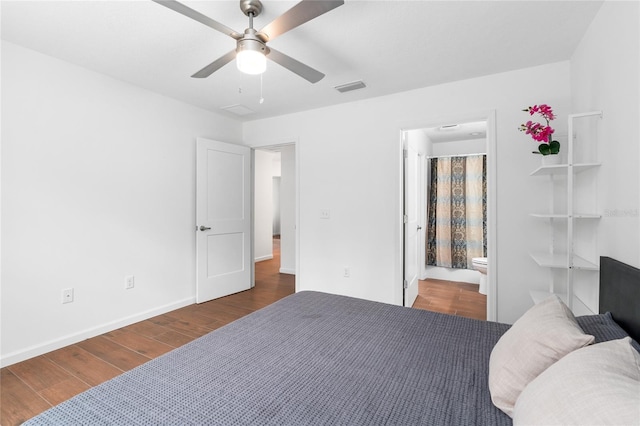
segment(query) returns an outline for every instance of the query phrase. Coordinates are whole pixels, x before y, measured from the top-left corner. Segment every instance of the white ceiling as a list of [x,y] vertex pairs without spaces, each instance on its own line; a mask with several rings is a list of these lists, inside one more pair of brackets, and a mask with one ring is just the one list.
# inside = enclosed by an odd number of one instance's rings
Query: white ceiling
[[[443,83],[569,59],[603,1],[362,1],[346,0],[345,4],[273,40],[269,45],[326,74],[320,82],[312,84],[272,62],[263,76],[264,103],[260,104],[260,77],[242,75],[231,62],[206,79],[194,79],[189,76],[235,47],[235,40],[152,1],[3,1],[1,5],[1,34],[3,39],[179,100],[241,120],[251,120],[398,92]],[[239,10],[238,1],[217,0],[213,1],[183,1],[186,5],[240,32],[248,26],[248,18]],[[253,21],[258,30],[294,5],[295,1],[263,0],[264,12]],[[361,79],[367,85],[366,89],[340,94],[333,86]],[[238,104],[255,111],[242,117],[223,111],[219,108]]]

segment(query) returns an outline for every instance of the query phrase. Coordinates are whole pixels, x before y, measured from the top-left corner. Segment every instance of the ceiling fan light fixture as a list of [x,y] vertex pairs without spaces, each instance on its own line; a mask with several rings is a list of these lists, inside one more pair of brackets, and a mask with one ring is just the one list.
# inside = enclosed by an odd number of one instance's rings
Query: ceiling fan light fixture
[[245,38],[238,41],[236,52],[236,62],[238,70],[246,74],[255,75],[262,74],[266,69],[267,58],[266,57],[267,49],[265,44],[258,40],[249,38]]
[[237,53],[236,59],[237,69],[246,74],[254,75],[258,75],[263,73],[266,69],[266,58],[264,54],[260,52],[249,50],[244,50]]

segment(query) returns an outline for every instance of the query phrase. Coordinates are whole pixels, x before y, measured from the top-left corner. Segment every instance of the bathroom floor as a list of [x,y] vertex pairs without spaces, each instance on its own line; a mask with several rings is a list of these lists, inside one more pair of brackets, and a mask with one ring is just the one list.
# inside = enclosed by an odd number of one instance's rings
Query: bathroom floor
[[479,287],[477,284],[431,279],[419,280],[419,289],[417,298],[412,307],[414,308],[427,310],[482,320],[486,320],[486,295],[483,295],[478,292]]

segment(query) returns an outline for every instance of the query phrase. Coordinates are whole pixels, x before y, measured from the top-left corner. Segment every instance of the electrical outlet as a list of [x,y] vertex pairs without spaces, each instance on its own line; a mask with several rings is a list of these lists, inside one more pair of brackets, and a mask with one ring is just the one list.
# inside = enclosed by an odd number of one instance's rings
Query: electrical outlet
[[330,217],[330,210],[328,209],[321,209],[320,212],[320,218],[323,219],[329,219]]
[[130,275],[125,277],[125,289],[133,289],[135,285],[134,276],[132,275]]
[[62,289],[62,302],[63,304],[70,303],[74,301],[74,289],[72,288]]
[[343,272],[343,276],[347,278],[350,277],[350,267],[346,266],[345,265]]

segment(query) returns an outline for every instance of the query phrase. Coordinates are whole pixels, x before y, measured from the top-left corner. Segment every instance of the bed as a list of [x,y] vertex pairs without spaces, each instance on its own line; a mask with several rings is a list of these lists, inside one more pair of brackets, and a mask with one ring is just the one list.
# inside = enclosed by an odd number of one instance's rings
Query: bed
[[[328,294],[307,291],[296,293],[87,391],[27,421],[26,425],[95,424],[133,425],[306,425],[383,425],[399,424],[462,425],[511,425],[513,420],[493,404],[487,381],[490,355],[494,346],[510,326]],[[624,337],[625,331],[606,326],[602,321],[618,318],[637,341],[639,337],[640,313],[638,307],[640,283],[640,271],[609,258],[602,258],[600,311],[611,311],[611,316],[597,315],[577,319],[582,328],[599,342]]]

